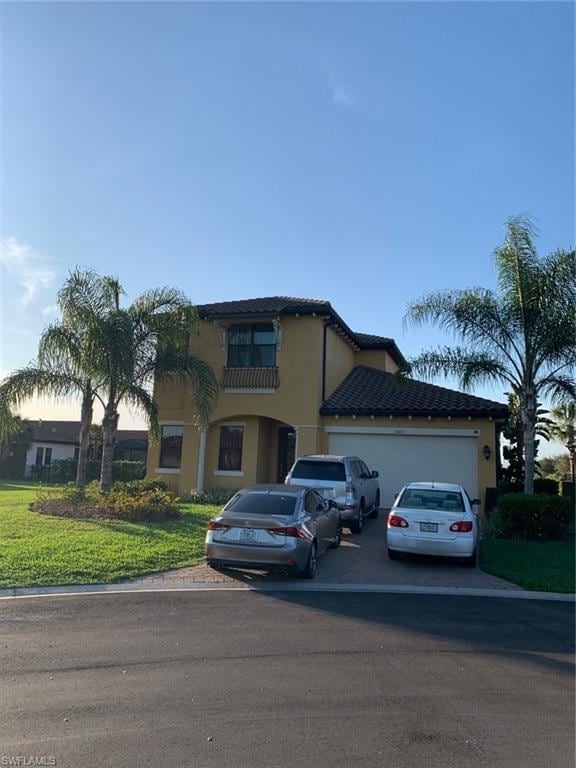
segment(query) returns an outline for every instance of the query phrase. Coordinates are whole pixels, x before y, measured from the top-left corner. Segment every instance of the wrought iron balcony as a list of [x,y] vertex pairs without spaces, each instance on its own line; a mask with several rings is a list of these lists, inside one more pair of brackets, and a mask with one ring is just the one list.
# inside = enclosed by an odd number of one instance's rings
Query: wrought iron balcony
[[276,389],[280,383],[278,367],[224,367],[221,385],[225,389],[233,388],[236,389]]

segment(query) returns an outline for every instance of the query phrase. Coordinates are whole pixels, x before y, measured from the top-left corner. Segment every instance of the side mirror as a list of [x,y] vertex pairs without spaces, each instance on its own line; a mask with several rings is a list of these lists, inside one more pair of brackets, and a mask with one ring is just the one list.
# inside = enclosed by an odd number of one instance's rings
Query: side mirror
[[476,498],[471,501],[471,505],[474,506],[480,506],[482,502],[481,501],[479,498]]
[[378,471],[372,471],[370,477],[371,475],[371,478],[375,479],[379,477],[379,475]]

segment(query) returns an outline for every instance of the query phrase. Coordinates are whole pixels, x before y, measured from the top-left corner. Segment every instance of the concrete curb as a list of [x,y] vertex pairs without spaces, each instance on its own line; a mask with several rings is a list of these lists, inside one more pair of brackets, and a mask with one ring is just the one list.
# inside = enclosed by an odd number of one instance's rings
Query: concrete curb
[[240,591],[265,592],[345,592],[360,593],[405,594],[482,597],[567,602],[575,602],[576,594],[552,593],[520,590],[444,587],[432,587],[405,585],[383,585],[367,583],[341,584],[319,583],[256,585],[221,583],[207,583],[185,582],[184,580],[180,583],[169,582],[153,584],[147,583],[129,583],[42,587],[4,589],[0,590],[0,600],[46,597],[130,593],[173,592]]

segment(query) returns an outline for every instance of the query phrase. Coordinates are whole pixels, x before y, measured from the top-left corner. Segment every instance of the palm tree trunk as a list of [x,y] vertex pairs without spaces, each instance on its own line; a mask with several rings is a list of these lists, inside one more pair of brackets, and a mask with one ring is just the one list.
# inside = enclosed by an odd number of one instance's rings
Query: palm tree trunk
[[89,448],[89,438],[93,415],[93,401],[91,393],[85,393],[83,398],[81,410],[81,423],[79,439],[79,449],[77,466],[76,483],[76,488],[84,488],[86,484],[86,478],[87,456]]
[[106,493],[110,491],[112,487],[112,477],[114,445],[114,441],[119,417],[115,404],[109,402],[105,410],[104,417],[102,422],[103,438],[103,445],[101,469],[100,488],[101,492]]
[[520,402],[520,412],[523,431],[524,455],[524,493],[534,495],[535,453],[535,437],[536,415],[537,406],[535,394],[530,388],[521,395]]

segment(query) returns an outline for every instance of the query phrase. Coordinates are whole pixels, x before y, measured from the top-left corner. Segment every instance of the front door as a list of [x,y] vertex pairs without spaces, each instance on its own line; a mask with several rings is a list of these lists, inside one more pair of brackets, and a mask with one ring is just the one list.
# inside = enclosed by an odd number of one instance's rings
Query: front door
[[295,439],[296,437],[294,429],[290,427],[280,427],[278,430],[278,449],[277,472],[277,483],[284,483],[285,479],[295,460]]

